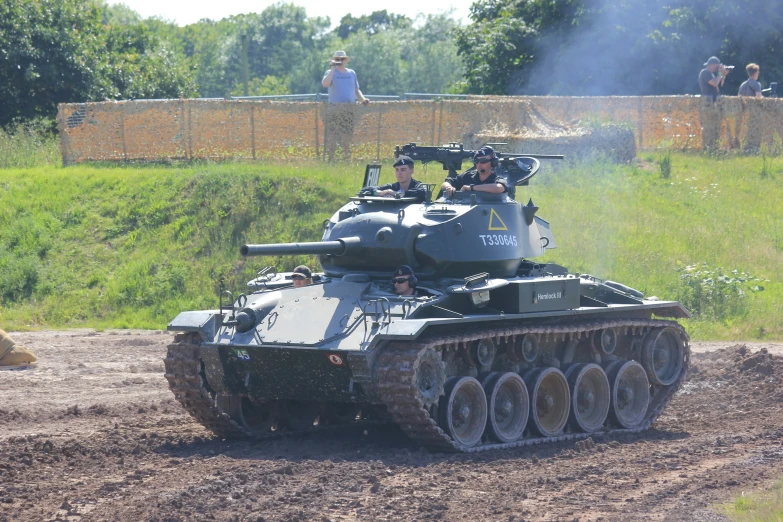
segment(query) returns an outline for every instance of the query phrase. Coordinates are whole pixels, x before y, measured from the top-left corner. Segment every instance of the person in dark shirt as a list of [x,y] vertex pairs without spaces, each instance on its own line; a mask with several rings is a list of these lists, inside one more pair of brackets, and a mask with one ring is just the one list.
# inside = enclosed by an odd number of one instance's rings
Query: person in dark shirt
[[446,197],[450,197],[457,191],[469,191],[493,193],[503,193],[508,191],[508,186],[506,181],[503,177],[498,177],[494,170],[496,163],[496,156],[493,148],[487,145],[480,148],[474,155],[473,159],[475,170],[471,169],[462,174],[455,177],[448,177],[441,186],[442,191]]
[[704,64],[704,69],[700,71],[698,79],[701,95],[705,97],[711,97],[712,101],[716,100],[720,93],[720,87],[723,85],[726,75],[731,71],[719,62],[721,61],[717,57],[713,56]]
[[424,197],[425,186],[417,180],[413,179],[414,169],[414,160],[406,155],[402,155],[397,158],[393,165],[395,169],[396,182],[375,187],[369,187],[372,195],[384,197],[394,197],[398,194],[405,197]]
[[742,83],[737,94],[740,96],[763,98],[761,86],[758,80],[760,69],[758,65],[754,63],[746,65],[746,71],[749,79]]

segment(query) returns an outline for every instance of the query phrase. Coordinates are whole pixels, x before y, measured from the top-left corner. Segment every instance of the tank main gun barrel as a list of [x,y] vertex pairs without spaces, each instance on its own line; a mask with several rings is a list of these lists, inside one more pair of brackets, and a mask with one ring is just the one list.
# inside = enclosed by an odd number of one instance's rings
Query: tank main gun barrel
[[358,249],[360,242],[360,237],[349,237],[331,241],[275,244],[261,245],[256,245],[248,244],[241,247],[240,251],[243,256],[268,256],[291,255],[335,255],[340,256]]

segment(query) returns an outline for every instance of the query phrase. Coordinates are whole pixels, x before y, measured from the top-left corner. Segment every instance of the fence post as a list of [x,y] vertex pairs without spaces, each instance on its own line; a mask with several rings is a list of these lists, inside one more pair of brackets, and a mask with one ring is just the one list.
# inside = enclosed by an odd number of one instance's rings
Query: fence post
[[120,116],[121,122],[121,136],[123,152],[123,160],[127,163],[127,152],[125,134],[124,109],[127,103],[128,102],[121,102],[121,112]]
[[642,108],[643,102],[643,97],[639,95],[638,100],[639,100],[638,107],[638,124],[637,126],[639,134],[639,150],[643,150],[643,106]]
[[376,161],[380,162],[380,143],[381,137],[382,123],[383,101],[378,104],[379,109],[378,114],[378,121],[377,140]]
[[442,122],[443,114],[444,100],[440,100],[440,111],[439,116],[438,131],[437,135],[438,139],[436,143],[433,145],[438,146],[442,144],[441,138],[442,130]]
[[187,141],[188,158],[191,162],[193,158],[192,139],[192,104],[190,100],[188,102],[188,111],[187,124],[188,134]]
[[255,140],[255,128],[254,121],[255,103],[251,101],[250,104],[250,113],[251,135],[251,151],[252,159],[254,160],[256,159]]
[[314,124],[315,144],[316,158],[320,161],[320,154],[319,133],[318,124],[320,108],[320,92],[317,92],[315,98],[315,107],[314,114],[315,112]]
[[188,159],[188,149],[187,142],[185,138],[186,125],[185,104],[189,101],[185,99],[181,99],[180,110],[181,125],[181,129],[183,153],[183,159]]
[[431,144],[432,146],[436,146],[435,139],[435,125],[436,107],[437,103],[434,99],[432,102],[432,114],[431,137]]
[[332,115],[330,114],[329,109],[329,104],[327,103],[325,108],[324,129],[324,150],[323,157],[324,161],[328,161],[329,157],[328,156],[327,145],[329,142],[329,120]]

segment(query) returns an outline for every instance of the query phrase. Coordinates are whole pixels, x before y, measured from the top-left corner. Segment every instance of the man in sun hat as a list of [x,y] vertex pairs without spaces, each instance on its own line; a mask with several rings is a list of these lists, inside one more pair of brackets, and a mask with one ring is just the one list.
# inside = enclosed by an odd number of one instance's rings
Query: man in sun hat
[[720,94],[720,88],[723,84],[726,76],[730,70],[725,67],[716,56],[712,56],[704,64],[704,68],[700,71],[698,79],[701,94],[700,115],[702,130],[702,145],[705,150],[713,150],[717,147],[720,134],[720,129],[722,117],[720,104],[716,103]]
[[328,95],[329,103],[324,114],[325,135],[324,144],[330,161],[333,161],[338,143],[342,147],[342,159],[350,160],[351,152],[351,142],[356,114],[355,107],[357,100],[366,105],[369,101],[361,92],[355,71],[345,67],[349,60],[345,51],[336,51],[331,59],[330,68],[325,74],[322,80],[322,85],[328,89]]
[[37,357],[29,349],[22,345],[15,342],[4,330],[0,329],[0,368],[22,368],[36,363]]
[[312,273],[308,266],[302,265],[298,265],[294,270],[292,275],[293,283],[294,288],[300,288],[309,285],[313,283],[312,278]]

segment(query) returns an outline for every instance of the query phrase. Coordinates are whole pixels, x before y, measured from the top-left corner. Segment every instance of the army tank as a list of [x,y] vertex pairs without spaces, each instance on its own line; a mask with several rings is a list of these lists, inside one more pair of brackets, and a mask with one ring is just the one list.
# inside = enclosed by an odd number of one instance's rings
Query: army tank
[[[557,246],[550,226],[530,198],[526,205],[516,202],[516,191],[528,185],[540,168],[542,160],[560,157],[529,154],[497,154],[496,168],[511,188],[505,194],[462,192],[434,199],[430,186],[421,197],[375,197],[361,191],[326,221],[321,242],[242,246],[242,256],[316,255],[322,268],[311,285],[294,289],[290,273],[279,273],[267,268],[248,284],[248,290],[217,309],[181,312],[167,327],[178,333],[164,360],[167,380],[175,397],[195,419],[221,437],[266,437],[365,422],[395,422],[413,441],[432,450],[470,452],[581,439],[597,434],[634,433],[650,428],[682,384],[689,366],[689,336],[676,319],[691,316],[680,303],[646,296],[627,285],[584,274],[573,274],[561,265],[532,261]],[[408,143],[394,151],[422,162],[437,162],[454,175],[475,152],[456,144],[427,148]],[[397,296],[390,287],[389,277],[400,264],[414,268],[415,296]]]

